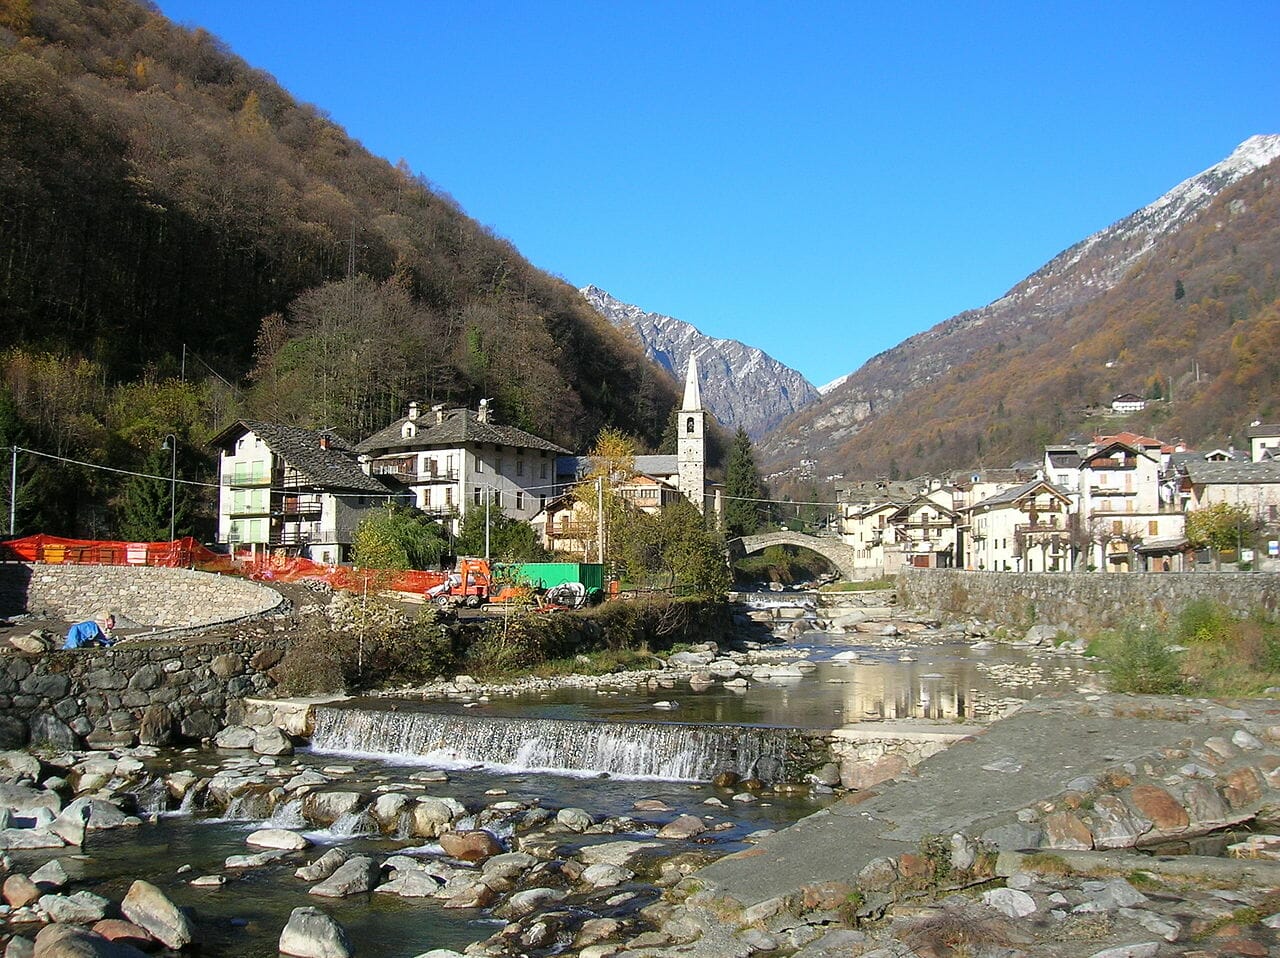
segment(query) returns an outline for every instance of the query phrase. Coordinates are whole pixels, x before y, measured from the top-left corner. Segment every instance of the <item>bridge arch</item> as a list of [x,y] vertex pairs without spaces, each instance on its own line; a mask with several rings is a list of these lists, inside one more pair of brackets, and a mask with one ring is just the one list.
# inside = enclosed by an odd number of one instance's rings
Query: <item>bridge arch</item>
[[785,530],[741,537],[729,540],[727,546],[731,562],[742,557],[776,545],[790,545],[810,550],[826,558],[845,579],[853,580],[857,578],[854,550],[839,539],[832,537],[817,537]]

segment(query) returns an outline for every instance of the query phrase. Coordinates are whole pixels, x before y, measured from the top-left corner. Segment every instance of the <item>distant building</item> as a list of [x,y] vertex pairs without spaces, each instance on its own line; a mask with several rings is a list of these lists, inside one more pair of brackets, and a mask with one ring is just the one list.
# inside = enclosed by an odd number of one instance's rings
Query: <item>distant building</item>
[[1280,424],[1253,423],[1247,430],[1247,436],[1250,440],[1251,448],[1251,457],[1254,462],[1260,462],[1265,460],[1280,459]]
[[353,448],[330,431],[317,431],[257,421],[238,420],[211,441],[219,453],[218,541],[238,550],[248,547],[258,553],[281,548],[328,564],[349,560],[356,527],[371,512],[397,496],[388,485],[360,470]]
[[1146,402],[1142,397],[1132,393],[1123,393],[1113,398],[1111,402],[1111,408],[1114,413],[1130,413],[1142,411],[1145,408]]

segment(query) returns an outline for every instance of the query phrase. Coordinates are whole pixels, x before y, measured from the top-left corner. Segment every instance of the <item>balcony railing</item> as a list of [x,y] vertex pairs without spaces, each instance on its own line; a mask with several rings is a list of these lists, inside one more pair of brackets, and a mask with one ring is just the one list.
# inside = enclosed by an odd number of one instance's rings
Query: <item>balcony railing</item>
[[221,485],[229,487],[244,488],[257,488],[270,486],[273,478],[269,475],[249,475],[238,473],[229,474],[223,474],[221,478]]
[[308,531],[291,530],[273,531],[270,540],[270,546],[299,546],[314,543],[346,542],[348,540],[340,540],[335,530],[328,529],[316,532]]
[[269,505],[263,504],[264,505],[245,504],[237,505],[233,504],[229,510],[228,515],[233,518],[264,517],[271,515],[271,511]]
[[323,508],[322,504],[317,501],[307,500],[296,497],[285,497],[282,504],[281,515],[291,517],[312,517],[321,515]]

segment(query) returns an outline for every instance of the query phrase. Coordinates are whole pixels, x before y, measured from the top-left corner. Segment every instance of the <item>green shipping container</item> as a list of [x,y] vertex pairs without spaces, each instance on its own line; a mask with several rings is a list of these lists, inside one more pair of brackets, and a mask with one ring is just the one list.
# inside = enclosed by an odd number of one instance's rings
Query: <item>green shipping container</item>
[[603,565],[596,563],[526,563],[513,565],[513,569],[520,580],[527,580],[536,588],[547,589],[570,582],[580,582],[589,590],[603,590]]

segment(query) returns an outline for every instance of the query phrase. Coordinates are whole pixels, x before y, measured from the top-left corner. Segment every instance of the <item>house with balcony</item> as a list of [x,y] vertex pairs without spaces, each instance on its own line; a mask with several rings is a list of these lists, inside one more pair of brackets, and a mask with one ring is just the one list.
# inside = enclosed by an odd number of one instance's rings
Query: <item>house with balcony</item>
[[363,518],[397,496],[389,486],[361,470],[352,447],[331,431],[314,431],[292,426],[238,419],[211,441],[219,454],[218,541],[234,549],[263,553],[280,549],[321,562],[336,563],[349,560],[355,529]]
[[1172,568],[1172,560],[1185,550],[1183,513],[1169,486],[1161,482],[1165,451],[1161,441],[1140,436],[1128,441],[1115,437],[1105,437],[1081,458],[1078,509],[1083,537],[1089,544],[1084,564],[1101,571],[1137,571],[1147,567]]
[[1280,460],[1280,423],[1268,423],[1254,422],[1248,428],[1246,434],[1250,441],[1250,452],[1252,461],[1257,462],[1276,460]]
[[363,468],[373,477],[392,480],[405,489],[413,505],[441,521],[456,535],[466,514],[473,509],[498,508],[508,517],[530,522],[556,493],[556,459],[568,450],[518,428],[497,423],[487,400],[481,400],[478,410],[434,406],[424,412],[416,401],[409,404],[407,414],[355,446]]
[[966,567],[994,571],[1024,571],[1028,572],[1067,571],[1071,569],[1074,555],[1072,528],[1073,497],[1065,490],[1042,477],[998,493],[966,509],[968,520],[962,527],[960,547]]
[[956,531],[957,513],[951,507],[954,501],[952,489],[940,487],[928,493],[923,493],[900,505],[887,516],[887,524],[892,530],[892,542],[885,547],[884,575],[895,574],[905,565],[921,568],[946,568],[955,565]]

